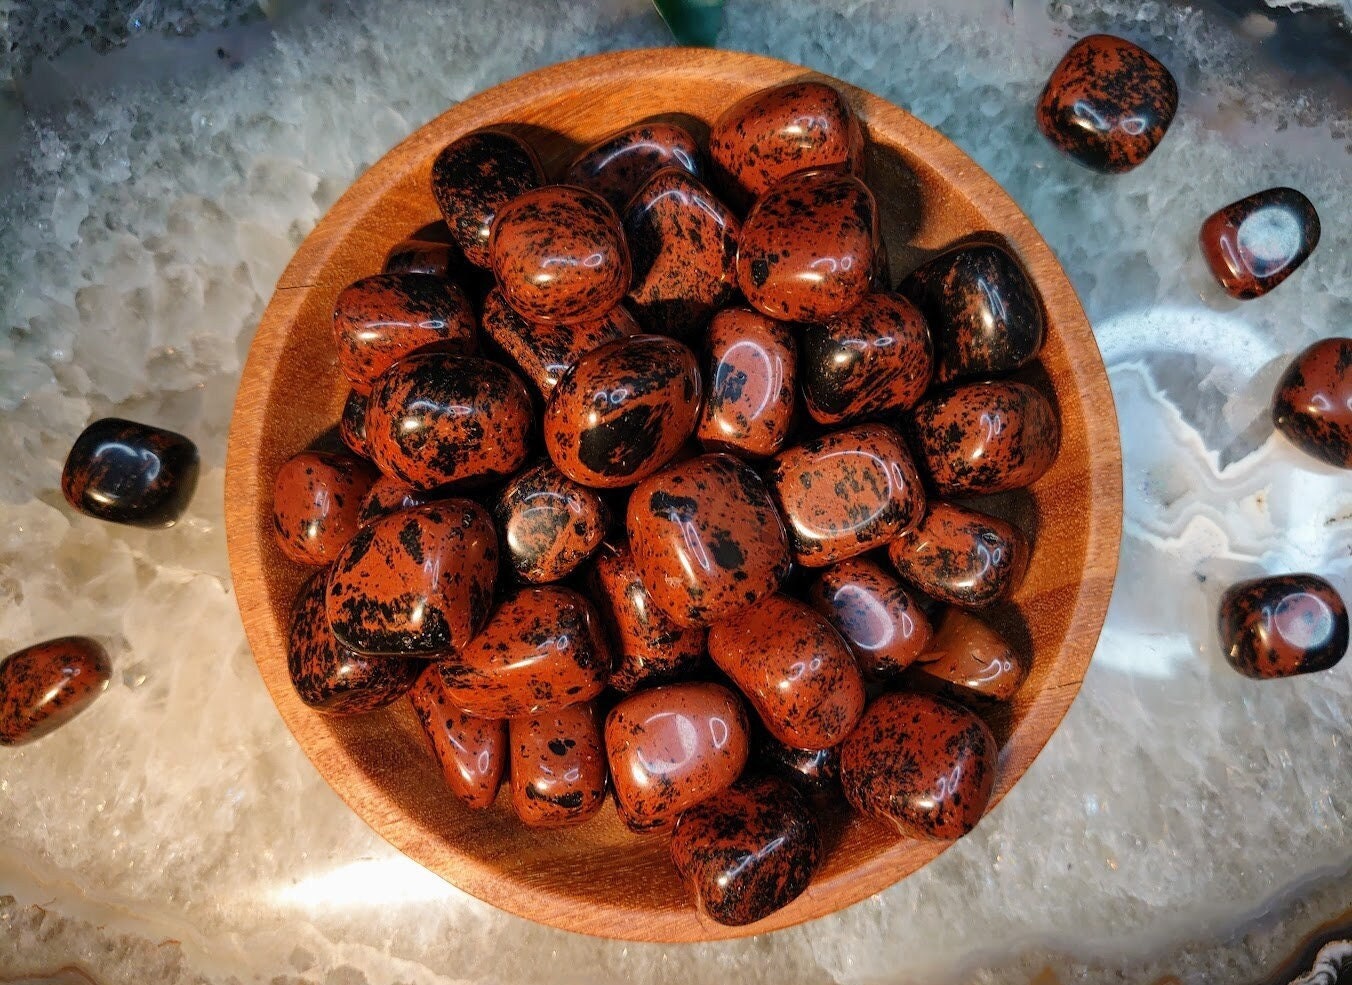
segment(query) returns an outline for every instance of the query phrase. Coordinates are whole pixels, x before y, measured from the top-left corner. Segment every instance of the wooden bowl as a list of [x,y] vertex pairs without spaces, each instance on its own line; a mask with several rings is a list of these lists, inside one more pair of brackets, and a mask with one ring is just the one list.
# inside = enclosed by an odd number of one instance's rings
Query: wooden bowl
[[[760,923],[738,928],[716,925],[697,914],[671,867],[666,837],[629,834],[609,803],[600,815],[573,829],[528,832],[512,818],[506,790],[491,810],[471,813],[447,793],[407,702],[357,719],[328,718],[302,706],[288,679],[286,654],[290,604],[309,571],[287,561],[273,542],[270,526],[272,480],[279,466],[337,420],[347,388],[337,367],[330,325],[335,297],[346,284],[377,271],[393,243],[439,216],[429,189],[430,166],[439,149],[468,131],[491,124],[513,123],[533,144],[555,176],[577,150],[627,123],[675,112],[707,126],[727,105],[758,88],[817,75],[789,63],[732,52],[672,48],[599,55],[539,70],[493,88],[456,106],[399,144],[355,183],[307,238],[282,276],[252,344],[235,407],[228,448],[226,506],[230,562],[241,613],[261,673],[285,722],[324,778],[362,818],[397,848],[473,896],[520,916],[568,930],[631,940],[688,941],[735,937],[793,925],[840,909],[886,888],[935,858],[947,845],[901,839],[878,824],[841,813],[827,834],[830,850],[818,875],[802,897]],[[986,715],[1003,746],[994,802],[1009,791],[1050,737],[1076,694],[1098,638],[1115,574],[1121,523],[1121,461],[1113,399],[1095,341],[1073,290],[1049,248],[1000,186],[943,136],[895,106],[836,80],[825,79],[845,93],[862,119],[871,143],[866,171],[882,205],[894,276],[901,276],[940,248],[978,231],[995,231],[1030,272],[1044,302],[1048,339],[1035,375],[1058,401],[1064,436],[1058,461],[1027,494],[1004,503],[1037,533],[1037,546],[1026,581],[1005,614],[1006,630],[1026,633],[1035,654],[1032,675],[1011,705]]]

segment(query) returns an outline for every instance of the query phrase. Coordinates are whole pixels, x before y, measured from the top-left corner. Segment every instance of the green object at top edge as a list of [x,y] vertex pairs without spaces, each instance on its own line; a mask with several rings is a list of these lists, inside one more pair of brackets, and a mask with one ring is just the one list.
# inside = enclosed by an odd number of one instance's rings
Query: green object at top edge
[[654,4],[679,44],[690,46],[714,47],[722,24],[724,0],[654,0]]

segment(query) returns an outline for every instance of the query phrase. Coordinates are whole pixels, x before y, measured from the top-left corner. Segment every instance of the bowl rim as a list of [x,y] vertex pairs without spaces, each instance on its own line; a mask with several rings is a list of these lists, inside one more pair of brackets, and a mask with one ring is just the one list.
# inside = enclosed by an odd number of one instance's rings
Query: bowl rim
[[733,938],[777,930],[839,911],[885,889],[940,855],[952,842],[925,844],[919,865],[899,869],[899,855],[918,856],[915,842],[899,841],[821,885],[815,881],[792,907],[744,928],[716,925],[697,913],[657,913],[617,900],[589,903],[512,883],[487,860],[434,839],[420,818],[371,816],[370,805],[384,800],[384,792],[328,730],[313,728],[314,712],[302,705],[291,690],[283,667],[279,680],[263,654],[287,652],[287,632],[275,622],[266,587],[263,532],[250,505],[271,494],[271,482],[257,466],[265,437],[264,416],[288,330],[310,291],[323,288],[323,271],[343,249],[343,236],[412,169],[424,165],[454,136],[497,122],[514,106],[569,94],[583,84],[641,81],[657,72],[689,72],[706,80],[759,78],[767,85],[812,78],[845,92],[868,131],[882,127],[948,183],[960,186],[980,212],[1000,217],[994,226],[1037,273],[1035,282],[1069,352],[1070,383],[1083,402],[1095,406],[1095,426],[1087,433],[1088,495],[1093,504],[1086,535],[1083,574],[1056,661],[1060,674],[1035,694],[1001,751],[1000,781],[987,813],[1022,776],[1056,730],[1079,689],[1098,640],[1115,580],[1121,535],[1122,487],[1120,440],[1112,391],[1097,343],[1076,294],[1050,247],[1000,185],[946,137],[894,104],[846,82],[776,58],[726,50],[667,47],[595,54],[540,68],[476,93],[415,130],[356,180],[311,231],[284,270],[258,326],[243,369],[228,436],[225,499],[227,547],[236,600],[255,661],[277,709],[307,757],[348,806],[393,847],[484,902],[532,921],[591,935],[637,941],[686,942]]

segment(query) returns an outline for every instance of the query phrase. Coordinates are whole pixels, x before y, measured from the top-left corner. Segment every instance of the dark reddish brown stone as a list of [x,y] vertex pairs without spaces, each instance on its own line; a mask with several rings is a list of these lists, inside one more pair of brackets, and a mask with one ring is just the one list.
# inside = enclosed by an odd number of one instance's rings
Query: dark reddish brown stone
[[609,524],[609,510],[596,492],[567,478],[550,462],[546,461],[520,473],[505,486],[495,503],[494,512],[506,558],[518,575],[527,582],[540,583],[556,581],[573,572],[600,546]]
[[1098,33],[1076,41],[1053,71],[1036,106],[1038,127],[1057,148],[1081,164],[1101,173],[1124,173],[1143,163],[1164,137],[1178,105],[1178,90],[1174,78],[1159,60],[1128,40]]
[[679,627],[706,625],[732,616],[774,591],[788,572],[790,562],[787,535],[766,487],[750,467],[727,455],[711,453],[670,467],[641,483],[631,495],[627,509],[626,528],[635,566],[654,601]]
[[1026,679],[1031,669],[1031,654],[1014,646],[996,631],[974,615],[958,609],[948,609],[940,618],[935,636],[917,662],[911,666],[910,675],[929,679],[945,692],[959,699],[977,697],[1003,701],[1010,700]]
[[872,293],[848,311],[824,323],[803,326],[801,377],[806,410],[817,423],[830,424],[905,410],[921,398],[930,383],[933,367],[932,345],[926,323],[917,308],[899,294]]
[[308,451],[294,456],[281,466],[274,481],[272,518],[274,538],[284,554],[292,560],[303,564],[326,565],[332,561],[360,527],[361,504],[377,477],[376,469],[366,461],[350,456]]
[[346,398],[339,423],[339,435],[344,444],[356,455],[367,457],[366,426],[367,396],[352,389]]
[[873,681],[892,681],[930,646],[932,630],[929,620],[899,581],[871,560],[856,557],[828,567],[813,584],[807,596],[808,602],[830,622],[848,644],[866,678]]
[[415,352],[431,348],[465,354],[475,350],[475,316],[461,288],[447,280],[425,274],[397,273],[365,277],[341,291],[335,304],[334,331],[340,369],[358,393],[369,393],[377,378],[399,360]]
[[810,171],[786,177],[763,195],[747,215],[739,239],[737,263],[738,285],[753,308],[780,320],[822,322],[841,315],[863,300],[872,287],[875,252],[880,239],[877,207],[871,191],[857,178],[825,171]]
[[450,703],[476,718],[504,719],[525,716],[591,700],[604,689],[611,658],[594,609],[584,596],[556,585],[522,589],[504,598],[480,631],[453,656],[437,663],[438,674]]
[[1060,423],[1050,403],[1040,392],[1025,384],[1014,382],[978,382],[959,386],[922,402],[913,411],[909,436],[922,472],[926,472],[937,494],[948,497],[993,493],[1030,486],[1053,465],[1060,446]]
[[445,278],[458,266],[459,257],[452,244],[413,239],[398,242],[388,253],[383,268],[383,273],[413,273]]
[[719,924],[740,927],[760,920],[789,904],[806,889],[822,857],[821,839],[808,806],[794,788],[773,777],[745,779],[684,812],[674,829],[671,846],[672,860],[700,911]]
[[582,187],[600,195],[621,213],[639,190],[652,176],[665,169],[674,169],[699,179],[703,169],[700,148],[694,137],[685,129],[675,124],[660,122],[646,122],[627,127],[604,138],[581,152],[565,172],[563,183]]
[[761,729],[755,745],[754,765],[784,780],[805,796],[815,801],[829,802],[841,800],[843,794],[840,785],[839,760],[840,746],[825,749],[809,750],[797,749],[780,742]]
[[947,383],[964,378],[1000,375],[1014,371],[1035,359],[1043,346],[1044,326],[1040,301],[1024,270],[1010,253],[992,243],[956,247],[938,255],[908,276],[897,289],[917,306],[929,328],[935,350],[935,383]]
[[600,319],[618,303],[629,289],[631,277],[630,257],[617,213],[604,199],[583,189],[560,185],[543,187],[520,195],[501,208],[493,225],[490,249],[492,268],[505,300],[518,312],[532,321],[567,323]]
[[644,330],[689,341],[699,336],[716,310],[726,304],[736,291],[736,254],[740,222],[693,176],[679,169],[666,169],[647,180],[623,214],[634,270],[629,297]]
[[518,365],[524,376],[534,384],[546,400],[557,383],[581,357],[604,344],[639,333],[639,327],[624,305],[616,305],[599,320],[566,324],[534,322],[519,314],[507,304],[499,289],[494,288],[485,299],[481,329]]
[[367,713],[390,704],[410,689],[424,664],[420,661],[385,656],[371,657],[357,653],[337,640],[329,626],[325,600],[327,571],[320,571],[306,583],[295,600],[288,649],[288,670],[291,682],[302,702],[315,710],[331,715],[351,715]]
[[471,808],[483,810],[494,803],[506,769],[508,757],[508,730],[506,722],[471,717],[459,710],[448,699],[439,677],[435,663],[423,671],[410,693],[410,700],[448,786],[454,795]]
[[948,841],[969,833],[983,815],[996,779],[998,748],[992,733],[981,719],[958,704],[933,695],[893,692],[875,698],[842,748],[841,777],[846,797],[855,809],[889,824],[904,837]]
[[994,517],[948,503],[935,501],[930,503],[923,519],[892,542],[888,548],[889,559],[906,581],[939,601],[969,608],[981,608],[1007,597],[1019,586],[1026,571],[1031,551],[1026,538],[1015,526]]
[[719,186],[727,189],[739,207],[762,195],[780,179],[804,170],[821,169],[855,173],[862,171],[864,146],[862,131],[849,103],[838,91],[822,83],[806,81],[786,84],[757,91],[730,106],[711,127],[708,150]]
[[794,419],[797,348],[790,326],[745,308],[721,310],[710,323],[707,337],[709,390],[696,432],[705,450],[726,452],[750,458],[761,458],[777,453],[787,437]]
[[733,693],[718,684],[693,682],[667,685],[639,691],[622,699],[609,713],[605,727],[605,746],[620,816],[633,831],[647,831],[668,826],[685,810],[731,785],[740,775],[749,755],[748,721],[741,703]]
[[358,525],[364,525],[375,519],[398,511],[433,502],[444,497],[444,493],[439,490],[421,491],[410,486],[398,479],[382,475],[374,482],[361,502],[358,517]]
[[563,474],[584,485],[601,488],[616,488],[631,485],[653,474],[673,458],[694,431],[699,411],[702,386],[696,359],[689,349],[675,340],[659,336],[638,335],[604,345],[584,355],[552,391],[544,416],[544,435],[547,452]]
[[34,741],[54,731],[81,713],[106,689],[112,670],[108,655],[98,641],[85,637],[72,636],[48,640],[14,652],[0,662],[0,746],[15,746]]
[[199,459],[196,447],[189,439],[172,431],[116,418],[104,418],[89,425],[76,440],[66,458],[61,478],[62,493],[69,504],[82,514],[106,521],[148,528],[171,527],[186,509],[195,489],[199,471]]
[[589,580],[591,596],[613,642],[614,658],[608,686],[622,692],[630,692],[641,686],[667,681],[687,675],[698,667],[706,652],[706,632],[699,628],[684,629],[675,625],[653,601],[639,576],[627,544],[603,544],[597,554]]
[[1222,651],[1230,665],[1245,676],[1260,679],[1282,678],[1326,670],[1336,665],[1347,653],[1349,638],[1349,619],[1344,601],[1334,587],[1318,575],[1300,573],[1265,577],[1242,582],[1229,588],[1221,598],[1218,627]]
[[402,360],[376,381],[368,406],[367,443],[372,458],[383,472],[423,491],[451,483],[483,482],[513,474],[525,461],[534,415],[525,385],[509,370],[484,358],[425,352]]
[[1280,379],[1274,395],[1272,416],[1276,429],[1301,450],[1326,464],[1345,469],[1352,468],[1352,338],[1334,338],[1321,340],[1308,347],[1295,358]]
[[861,424],[818,437],[778,454],[767,475],[767,483],[787,527],[795,563],[810,567],[823,567],[886,544],[917,522],[925,510],[925,495],[913,460],[899,433],[882,424]]
[[711,626],[708,642],[709,655],[747,697],[772,736],[794,748],[819,749],[833,747],[845,739],[864,711],[865,694],[862,676],[846,643],[825,618],[803,602],[778,594],[768,597],[734,619]]
[[1256,298],[1272,290],[1293,273],[1310,255],[1318,244],[1321,228],[1318,214],[1312,202],[1298,190],[1277,186],[1254,194],[1221,208],[1205,220],[1199,234],[1200,247],[1215,278],[1230,295],[1241,300]]
[[498,211],[511,200],[544,183],[544,172],[533,150],[514,135],[497,130],[479,130],[461,137],[442,150],[432,167],[432,191],[448,227],[467,260],[479,267],[490,267],[489,247],[491,228]]
[[326,602],[329,621],[339,641],[361,653],[438,657],[464,646],[489,617],[498,565],[498,546],[491,519],[480,505],[463,499],[449,499],[388,515],[363,526],[347,545],[330,570]]
[[607,781],[606,758],[597,711],[591,703],[583,703],[511,720],[509,724],[510,768],[513,807],[519,819],[529,827],[557,827],[581,823],[596,813],[604,803]]

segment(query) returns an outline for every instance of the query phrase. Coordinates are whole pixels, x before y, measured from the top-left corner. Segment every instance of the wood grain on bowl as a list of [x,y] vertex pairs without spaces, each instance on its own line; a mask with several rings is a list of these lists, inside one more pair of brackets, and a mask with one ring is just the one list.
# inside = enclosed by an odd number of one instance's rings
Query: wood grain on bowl
[[[670,861],[667,838],[628,832],[609,802],[598,816],[574,828],[531,832],[516,822],[504,795],[487,811],[466,810],[447,789],[406,701],[366,717],[330,720],[304,707],[287,679],[286,650],[291,602],[308,572],[284,558],[271,533],[271,488],[278,466],[339,418],[347,391],[331,335],[334,300],[347,284],[377,271],[392,246],[439,215],[429,187],[432,163],[446,143],[480,126],[503,125],[530,141],[550,175],[559,175],[578,152],[626,123],[661,116],[706,126],[733,102],[766,85],[824,77],[776,60],[736,53],[674,48],[601,55],[536,71],[467,100],[411,135],[354,184],[308,237],[285,272],[259,327],[243,374],[229,440],[226,513],[231,565],[241,613],[260,671],[285,721],[319,771],[352,808],[396,847],[462,889],[505,910],[560,928],[629,940],[686,941],[733,937],[784,927],[838,910],[886,888],[934,858],[946,845],[903,839],[874,821],[850,817],[809,888],[788,906],[751,926],[723,927],[697,915]],[[860,90],[829,79],[853,103],[868,136],[867,173],[877,196],[894,275],[900,277],[954,242],[991,229],[1028,271],[1045,307],[1047,342],[1030,381],[1046,390],[1059,408],[1063,434],[1057,462],[1031,489],[1028,520],[1039,532],[1028,575],[1011,600],[1034,648],[1033,670],[1012,703],[985,715],[1002,748],[993,804],[1021,777],[1058,725],[1079,687],[1099,635],[1115,574],[1121,523],[1121,462],[1113,400],[1094,338],[1073,290],[1044,240],[998,185],[949,141],[902,110]]]

